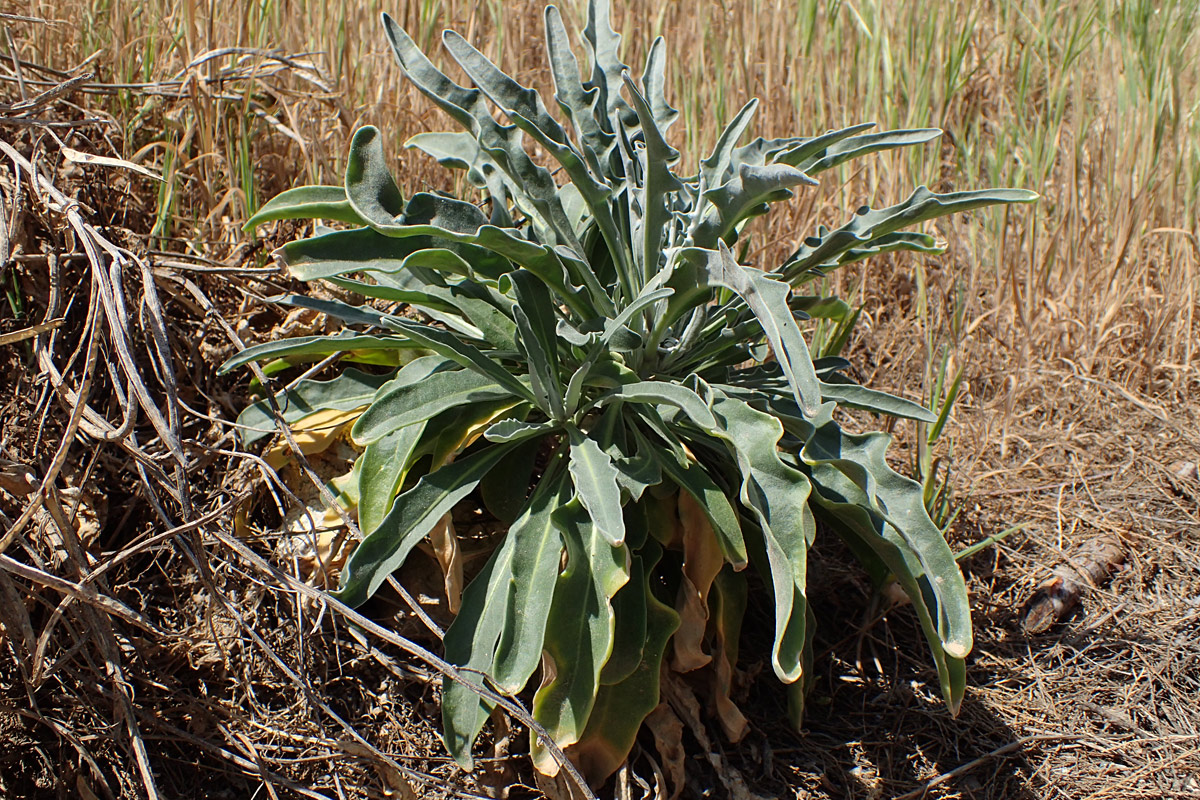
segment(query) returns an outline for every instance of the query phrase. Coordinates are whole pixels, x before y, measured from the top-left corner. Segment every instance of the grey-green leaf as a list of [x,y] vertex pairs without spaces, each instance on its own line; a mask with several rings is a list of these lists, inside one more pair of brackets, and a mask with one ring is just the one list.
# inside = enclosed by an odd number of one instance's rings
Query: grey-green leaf
[[259,225],[276,220],[301,219],[319,219],[342,222],[354,225],[366,225],[365,220],[356,212],[348,201],[343,187],[327,186],[303,186],[282,192],[263,205],[243,226],[243,230],[250,231]]
[[468,495],[478,484],[480,480],[505,454],[511,445],[496,445],[448,464],[422,477],[414,487],[397,498],[391,509],[375,530],[365,537],[348,560],[337,597],[348,605],[358,606],[372,596],[389,575],[403,564],[409,553],[457,503]]
[[389,225],[404,211],[404,198],[387,166],[379,130],[373,126],[365,126],[358,129],[352,138],[345,176],[345,196],[356,213],[370,225]]
[[391,387],[375,399],[371,406],[355,423],[352,434],[355,441],[361,443],[373,442],[394,431],[409,425],[427,420],[448,409],[464,405],[493,402],[512,396],[512,392],[500,386],[488,377],[477,372],[465,369],[433,373],[419,383]]
[[570,473],[579,498],[598,530],[610,544],[615,546],[624,543],[625,532],[620,489],[618,483],[619,473],[611,458],[592,438],[573,428],[570,432]]
[[[319,411],[328,410],[348,411],[367,406],[373,399],[378,389],[390,379],[389,375],[372,375],[350,368],[332,380],[322,381],[307,379],[300,381],[294,386],[277,394],[275,398],[284,421],[290,424]],[[273,413],[268,400],[261,400],[246,408],[237,418],[244,444],[249,445],[262,438],[276,432]]]

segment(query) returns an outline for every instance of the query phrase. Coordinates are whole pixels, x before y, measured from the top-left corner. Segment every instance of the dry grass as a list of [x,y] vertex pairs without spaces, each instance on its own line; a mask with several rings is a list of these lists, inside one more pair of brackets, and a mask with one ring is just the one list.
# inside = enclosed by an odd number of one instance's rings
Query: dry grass
[[[695,4],[648,0],[615,4],[630,63],[639,64],[652,35],[668,37],[675,104],[684,112],[673,141],[694,161],[747,98],[762,98],[756,135],[809,133],[860,121],[946,128],[943,143],[833,175],[756,232],[752,259],[769,266],[819,222],[831,223],[864,202],[894,201],[921,182],[941,189],[1010,184],[1042,193],[1038,206],[953,218],[935,229],[951,246],[942,258],[884,257],[834,277],[835,288],[868,308],[851,355],[868,383],[924,395],[943,351],[966,370],[967,388],[949,430],[955,491],[967,510],[954,535],[965,544],[1021,521],[1025,531],[968,561],[980,632],[963,717],[951,721],[932,698],[917,635],[901,612],[873,627],[859,578],[831,566],[828,615],[852,615],[855,637],[820,633],[821,677],[805,738],[794,738],[773,721],[780,699],[763,679],[748,686],[757,731],[746,745],[723,755],[760,793],[787,796],[1073,797],[1200,797],[1200,718],[1191,701],[1200,689],[1200,488],[1170,474],[1175,461],[1200,461],[1199,373],[1200,15],[1194,2],[895,3],[744,0]],[[290,552],[265,517],[234,525],[235,498],[262,479],[255,457],[238,449],[228,425],[243,389],[211,374],[233,345],[219,318],[240,338],[269,336],[282,320],[259,303],[282,279],[259,269],[267,243],[246,245],[239,224],[270,194],[297,183],[337,180],[347,138],[358,124],[377,123],[390,135],[406,189],[462,187],[402,141],[447,122],[402,82],[377,30],[377,12],[389,10],[430,50],[443,26],[460,29],[525,83],[548,86],[539,40],[541,1],[351,2],[61,0],[12,3],[5,12],[59,20],[48,24],[2,18],[24,67],[0,46],[0,100],[10,103],[85,70],[96,76],[53,110],[67,146],[137,162],[165,176],[159,185],[120,170],[70,167],[42,129],[0,124],[0,136],[74,197],[100,233],[148,261],[152,282],[128,270],[126,329],[86,310],[103,277],[69,254],[81,245],[62,213],[32,200],[30,177],[16,169],[1,180],[18,258],[5,264],[2,334],[42,321],[57,282],[65,320],[55,337],[4,348],[4,459],[48,479],[45,505],[7,555],[42,574],[0,571],[5,649],[0,659],[0,786],[14,796],[105,796],[244,796],[379,796],[407,779],[422,796],[482,789],[453,770],[434,741],[429,670],[379,638],[364,638],[296,594],[304,553]],[[1126,567],[1085,601],[1086,613],[1037,638],[1020,634],[1016,612],[1034,582],[1084,536],[1116,532],[1130,548]],[[94,410],[120,428],[128,375],[103,366],[124,336],[144,371],[151,405],[174,408],[162,363],[173,363],[183,410],[166,437],[141,420],[121,443],[101,444],[55,390],[38,347],[71,388],[91,381]],[[162,295],[170,355],[156,349],[144,297]],[[301,481],[273,487],[281,513],[316,497]],[[31,506],[4,483],[4,528]],[[171,471],[171,435],[187,455],[181,473]],[[694,791],[720,779],[696,766]],[[568,18],[579,18],[583,2],[564,0]],[[633,766],[649,776],[650,753]],[[88,342],[101,353],[88,368]]]

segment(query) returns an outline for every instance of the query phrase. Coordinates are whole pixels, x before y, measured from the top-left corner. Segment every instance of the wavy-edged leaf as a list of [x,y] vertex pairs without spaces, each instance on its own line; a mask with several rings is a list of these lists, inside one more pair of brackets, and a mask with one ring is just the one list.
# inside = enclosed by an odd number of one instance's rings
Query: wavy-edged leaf
[[[820,488],[836,491],[848,500],[858,502],[886,524],[883,536],[892,536],[905,545],[915,558],[914,576],[926,575],[929,588],[936,602],[936,618],[938,635],[948,653],[964,658],[972,647],[970,611],[966,588],[956,560],[940,529],[931,521],[925,508],[920,484],[898,473],[887,464],[884,454],[891,440],[885,433],[845,434],[834,422],[826,422],[815,429],[800,452],[801,459],[812,468],[813,479]],[[831,473],[828,468],[837,469],[838,475]]]
[[287,243],[274,252],[291,274],[297,280],[308,281],[369,270],[384,272],[394,272],[405,268],[405,259],[414,253],[428,249],[432,243],[428,236],[399,240],[384,236],[369,228],[345,231],[337,231]]
[[[665,56],[666,50],[665,39],[659,35],[652,43],[647,54],[647,59],[642,76],[642,92],[651,110],[654,126],[663,135],[679,117],[679,111],[670,106],[665,96],[666,80],[665,72],[666,62]],[[678,152],[672,161],[678,160]]]
[[366,225],[365,220],[356,213],[347,199],[344,188],[335,186],[303,186],[284,191],[263,205],[243,226],[244,231],[251,231],[259,225],[272,221],[298,219],[321,219],[341,222],[353,225]]
[[[283,420],[290,424],[319,411],[331,410],[348,411],[366,407],[371,403],[378,389],[390,379],[391,375],[372,375],[350,368],[334,379],[323,381],[307,379],[299,381],[293,386],[274,395]],[[264,399],[250,405],[237,417],[243,443],[248,446],[262,438],[276,432],[275,418],[269,402]]]
[[[447,30],[443,35],[443,44],[463,69],[488,97],[512,122],[546,150],[561,165],[571,184],[586,204],[595,222],[608,244],[610,252],[621,269],[628,273],[628,254],[613,216],[610,202],[611,190],[607,183],[595,176],[560,124],[548,112],[537,91],[522,86],[498,68],[485,56],[457,33]],[[604,292],[589,270],[575,274],[577,278],[582,278],[597,301]],[[569,224],[570,218],[562,209],[569,235],[561,241],[576,252],[582,252],[582,248],[574,235],[574,226]]]
[[934,218],[997,204],[1032,202],[1039,197],[1036,193],[1018,189],[995,189],[935,194],[922,185],[905,201],[886,208],[874,210],[864,207],[849,223],[817,240],[810,237],[787,261],[780,269],[782,276],[789,281],[796,279],[807,270],[836,262],[838,256],[851,249],[911,225]]
[[365,537],[352,554],[343,572],[341,587],[336,594],[339,600],[353,607],[360,605],[373,595],[386,578],[403,564],[409,553],[449,511],[478,485],[479,481],[507,452],[512,445],[499,444],[445,465],[422,477],[414,487],[398,497],[389,512],[374,531]]
[[[481,572],[464,591],[460,613],[444,635],[446,659],[464,670],[464,678],[472,672],[485,674],[505,692],[519,692],[537,666],[543,647],[546,623],[558,575],[562,541],[551,515],[561,503],[567,472],[561,468],[542,478],[522,516],[514,523]],[[461,683],[447,679],[443,683],[443,722],[445,745],[457,762],[469,769],[472,765],[471,748],[489,713],[489,704]]]
[[[638,236],[641,242],[634,241],[636,258],[642,269],[641,285],[645,286],[659,270],[665,228],[672,215],[668,207],[668,197],[682,188],[682,184],[667,165],[679,159],[679,153],[666,142],[657,126],[654,113],[647,99],[643,96],[630,76],[625,74],[626,88],[632,101],[632,106],[641,124],[644,148],[639,150],[643,176],[641,191],[642,218]],[[661,38],[656,42],[661,49]]]
[[586,24],[582,35],[592,57],[592,75],[584,88],[597,90],[599,94],[599,120],[608,132],[615,133],[618,128],[613,124],[617,113],[628,107],[620,94],[623,73],[629,69],[619,58],[621,36],[611,26],[611,12],[609,0],[589,0]]
[[596,115],[599,93],[596,87],[586,91],[580,78],[578,62],[573,51],[559,10],[551,4],[545,11],[547,50],[556,92],[555,97],[560,107],[573,124],[579,136],[585,159],[596,175],[607,176],[606,162],[616,139],[612,133],[603,129],[597,119]]
[[[542,684],[534,698],[533,714],[561,747],[573,744],[583,732],[598,690],[601,671],[612,651],[615,626],[611,599],[629,579],[627,548],[614,546],[598,530],[584,507],[574,500],[555,514],[569,556],[566,567],[559,577],[546,631],[545,648],[550,661],[546,666]],[[557,765],[542,748],[535,746],[533,752],[539,770],[552,775]]]
[[450,79],[429,61],[403,29],[386,13],[383,17],[385,31],[401,69],[420,91],[476,136],[482,148],[508,176],[514,189],[513,200],[531,218],[541,241],[551,243],[557,241],[581,253],[581,248],[558,197],[557,186],[549,171],[533,162],[523,148],[520,130],[513,126],[502,126],[494,120],[480,90],[462,87]]
[[600,684],[611,685],[621,682],[630,676],[642,662],[644,646],[646,642],[647,612],[645,597],[645,577],[643,563],[636,555],[648,539],[650,519],[645,503],[630,503],[626,508],[627,549],[635,555],[630,559],[628,580],[610,600],[614,613],[614,628],[612,652],[602,669],[599,678]]
[[[650,587],[653,571],[661,555],[661,547],[649,540],[641,551],[633,556],[634,566],[631,572],[643,576],[636,584],[631,580],[626,589],[637,589],[629,601],[646,608],[646,630],[641,664],[626,678],[615,684],[601,686],[582,736],[568,751],[592,785],[601,785],[626,759],[644,720],[660,701],[660,674],[666,646],[678,626],[678,615],[667,605],[654,596]],[[645,598],[639,602],[637,595]]]
[[529,423],[515,419],[506,419],[492,424],[484,433],[484,437],[490,441],[497,442],[508,442],[521,441],[546,435],[559,429],[559,424],[550,422]]
[[736,455],[742,478],[740,501],[756,515],[769,564],[769,580],[775,603],[775,637],[771,663],[779,679],[790,684],[802,676],[806,640],[806,614],[807,552],[815,537],[815,521],[809,506],[811,486],[807,475],[781,461],[778,445],[784,431],[782,423],[772,415],[755,409],[740,400],[718,394],[712,410],[723,422],[724,437]]
[[884,457],[890,438],[885,434],[850,435],[841,431],[825,412],[811,420],[801,417],[790,401],[772,400],[771,410],[786,423],[788,431],[804,442],[797,460],[813,477],[813,501],[828,513],[821,515],[878,577],[878,565],[883,565],[894,575],[911,599],[934,658],[946,703],[956,714],[965,688],[965,667],[962,660],[971,650],[972,640],[969,598],[956,561],[939,528],[928,518],[920,485],[892,470]]

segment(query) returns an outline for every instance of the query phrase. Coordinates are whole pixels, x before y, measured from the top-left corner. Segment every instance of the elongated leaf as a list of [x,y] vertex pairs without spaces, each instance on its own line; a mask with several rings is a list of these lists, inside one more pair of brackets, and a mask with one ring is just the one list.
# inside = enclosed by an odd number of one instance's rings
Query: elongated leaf
[[936,422],[937,418],[935,414],[923,405],[883,392],[869,389],[853,383],[829,382],[821,381],[821,393],[823,401],[835,401],[840,405],[896,417],[912,419],[929,423]]
[[743,569],[747,563],[747,551],[738,515],[723,491],[717,485],[702,466],[690,461],[686,470],[670,459],[659,455],[658,462],[664,472],[684,491],[691,495],[707,517],[715,532],[725,560],[737,570]]
[[718,243],[719,251],[693,249],[683,250],[683,256],[700,269],[709,283],[726,287],[738,294],[753,312],[770,344],[800,406],[811,415],[820,404],[820,389],[807,345],[788,307],[790,287],[759,271],[744,267],[737,263],[723,243]]
[[[542,480],[521,517],[514,524],[485,567],[464,592],[461,611],[445,634],[446,660],[472,671],[485,673],[506,692],[520,691],[536,667],[543,647],[547,619],[557,577],[562,546],[561,537],[551,517],[561,502],[567,471],[559,469]],[[446,680],[443,685],[443,724],[446,747],[458,762],[469,769],[472,763],[471,748],[490,711],[480,697],[461,684]]]
[[576,252],[583,252],[558,197],[557,186],[549,171],[533,162],[523,148],[518,128],[502,126],[494,120],[481,92],[477,89],[467,89],[452,81],[428,60],[408,35],[391,17],[384,14],[383,20],[387,36],[401,68],[419,90],[476,136],[482,148],[508,176],[514,189],[513,200],[532,219],[540,240],[547,243],[557,242],[566,245]]
[[860,123],[843,129],[831,130],[814,137],[773,140],[769,142],[759,140],[744,148],[740,148],[735,155],[735,163],[783,163],[799,168],[803,164],[822,158],[829,148],[846,139],[874,128],[876,123]]
[[[274,397],[284,421],[290,424],[317,412],[326,410],[347,411],[366,407],[372,402],[377,390],[389,380],[389,375],[372,375],[350,368],[332,380],[324,381],[305,379]],[[261,400],[246,408],[237,418],[243,442],[247,446],[277,431],[269,401]]]
[[609,0],[589,0],[587,20],[583,33],[583,37],[591,52],[593,69],[591,79],[585,84],[585,88],[598,90],[600,98],[598,115],[607,132],[616,133],[616,114],[627,105],[621,97],[622,75],[629,68],[620,60],[619,53],[621,37],[611,26],[611,13]]
[[[972,647],[970,611],[965,584],[951,550],[939,529],[928,517],[920,484],[893,471],[883,457],[891,438],[882,433],[855,435],[844,433],[835,423],[827,422],[816,428],[799,455],[813,470],[813,478],[822,486],[836,491],[848,500],[856,501],[885,523],[884,536],[894,538],[915,556],[914,576],[926,575],[932,596],[936,601],[936,620],[938,634],[947,653],[962,658]],[[826,467],[836,469],[845,479],[839,478]]]
[[617,546],[624,542],[625,532],[620,489],[618,483],[619,473],[608,454],[590,437],[573,427],[570,430],[570,461],[569,470],[579,498],[599,532],[610,545]]
[[714,403],[714,412],[723,422],[726,440],[736,454],[743,480],[740,497],[743,504],[754,512],[761,530],[768,560],[771,589],[775,599],[775,637],[772,656],[773,667],[779,679],[790,684],[801,677],[806,643],[806,612],[807,552],[815,537],[815,522],[808,503],[812,487],[807,476],[782,461],[777,448],[784,429],[779,420],[736,399],[720,396]]
[[565,417],[560,379],[558,373],[556,315],[549,291],[534,275],[526,270],[517,270],[505,276],[501,283],[501,291],[511,291],[517,302],[512,311],[520,337],[518,345],[527,355],[533,391],[544,413],[552,419],[561,420]]
[[579,67],[559,11],[554,5],[546,7],[545,16],[547,50],[556,92],[555,97],[560,107],[574,125],[579,135],[585,159],[596,175],[607,176],[606,161],[616,138],[601,126],[596,117],[599,93],[596,88],[585,90],[580,78]]
[[489,378],[515,396],[535,403],[535,398],[527,386],[480,350],[443,330],[397,318],[391,317],[386,322],[386,327],[409,338],[427,348],[481,375]]
[[522,689],[540,662],[546,622],[560,565],[562,546],[562,538],[552,514],[566,501],[566,474],[550,477],[550,487],[539,503],[536,491],[528,516],[517,520],[507,535],[515,540],[512,567],[513,579],[509,604],[514,614],[506,625],[495,652],[491,678],[501,689],[514,694]]
[[680,409],[700,428],[707,431],[717,427],[717,422],[707,404],[696,394],[685,386],[659,381],[643,381],[627,384],[614,388],[597,399],[596,406],[602,406],[614,401],[621,401],[629,403],[644,403],[668,405]]
[[[567,566],[559,577],[547,626],[545,648],[553,666],[544,672],[543,683],[534,697],[533,714],[561,747],[573,744],[583,732],[598,690],[600,673],[612,650],[614,631],[614,613],[609,601],[628,580],[627,549],[612,546],[596,529],[584,508],[576,501],[560,509],[556,516],[568,554]],[[542,748],[535,748],[534,753],[540,771],[553,773],[555,765]]]
[[366,225],[365,221],[354,210],[348,201],[343,187],[327,186],[304,186],[288,190],[277,195],[261,207],[243,226],[243,231],[251,231],[259,225],[276,220],[305,219],[321,219],[342,222],[354,225]]
[[[670,106],[665,96],[666,80],[665,72],[666,66],[666,44],[663,36],[658,36],[652,43],[647,55],[647,59],[641,80],[642,92],[652,112],[654,126],[663,136],[679,116],[679,112]],[[677,152],[671,163],[678,159]]]
[[488,403],[512,397],[511,391],[498,385],[488,377],[470,370],[455,370],[431,374],[419,383],[390,387],[380,394],[371,406],[356,422],[351,435],[357,443],[371,443],[394,431],[412,424],[425,421],[451,408],[471,404]]
[[[668,196],[683,186],[667,165],[679,159],[679,153],[667,143],[658,127],[649,103],[643,96],[630,76],[625,74],[625,83],[635,111],[641,123],[645,147],[641,152],[643,178],[641,202],[643,218],[641,228],[641,246],[638,260],[642,267],[642,285],[647,284],[659,270],[665,227],[671,217],[668,202]],[[657,42],[661,51],[661,37]]]
[[549,422],[529,423],[514,419],[506,419],[492,424],[483,434],[489,441],[498,442],[522,441],[532,438],[540,437],[559,429],[559,424]]
[[737,227],[743,220],[765,212],[769,203],[791,198],[793,194],[790,187],[817,184],[800,170],[785,164],[758,166],[742,164],[727,182],[706,192],[705,197],[715,208],[697,227],[693,235],[694,245],[713,249],[719,241],[730,242],[735,240]]
[[995,204],[1033,202],[1039,196],[1035,193],[1017,189],[997,189],[935,194],[922,185],[903,203],[877,210],[863,209],[849,222],[818,240],[809,240],[789,258],[780,271],[785,279],[793,280],[809,269],[834,262],[839,255],[861,244],[929,219]]
[[391,509],[375,530],[365,537],[352,554],[343,573],[341,587],[336,595],[340,601],[352,606],[358,606],[372,596],[389,575],[403,564],[412,548],[424,538],[438,521],[473,490],[480,480],[506,453],[512,445],[499,444],[444,466],[421,478],[413,488],[398,497]]
[[316,311],[347,323],[379,327],[385,327],[391,316],[366,305],[353,305],[337,300],[320,299],[303,295],[289,294],[267,298],[272,302],[284,305]]
[[[743,738],[748,729],[747,720],[732,699],[733,680],[738,658],[740,633],[748,601],[748,584],[744,574],[737,574],[727,565],[717,576],[713,584],[709,602],[714,636],[713,658],[714,662],[714,699],[718,716],[728,740],[735,743]],[[816,627],[810,618],[807,628],[811,631]],[[806,673],[811,671],[810,665],[806,665]],[[793,687],[803,682],[798,681]]]
[[908,146],[923,144],[940,136],[943,131],[935,128],[896,130],[858,135],[840,140],[812,156],[801,159],[790,158],[785,160],[808,174],[813,175],[867,154]]
[[262,343],[248,347],[226,361],[218,369],[217,374],[222,375],[248,363],[286,357],[315,356],[319,357],[341,352],[413,349],[415,345],[410,341],[397,337],[362,334],[349,330],[344,330],[336,334],[319,336],[307,336]]
[[630,677],[643,662],[643,651],[647,641],[647,611],[645,595],[646,579],[643,560],[637,555],[649,537],[649,516],[645,503],[630,503],[626,508],[627,548],[633,555],[630,561],[628,580],[611,599],[614,616],[613,642],[611,655],[604,664],[599,677],[600,684],[611,685],[619,683]]
[[291,242],[275,252],[294,278],[305,281],[348,274],[370,269],[384,272],[404,270],[406,258],[416,252],[430,248],[431,240],[427,237],[413,237],[409,239],[398,240],[383,236],[368,228],[346,231],[338,231]]
[[721,134],[710,156],[701,162],[701,185],[707,190],[724,184],[727,178],[734,149],[744,133],[758,106],[758,98],[752,98],[738,113]]
[[[629,268],[627,251],[621,239],[609,202],[611,194],[610,187],[594,175],[559,123],[548,113],[540,96],[536,91],[522,86],[504,73],[462,37],[448,30],[443,36],[443,44],[463,69],[479,87],[509,118],[516,126],[531,137],[558,161],[569,178],[572,186],[586,204],[620,268],[627,273]],[[595,300],[604,293],[588,271],[575,275],[589,284]],[[574,237],[574,226],[568,226],[570,235],[562,241],[576,252],[582,252],[582,248]]]
[[393,432],[368,445],[357,462],[359,491],[358,516],[359,527],[365,535],[370,535],[381,525],[403,485],[418,445],[425,430],[425,425],[415,424]]
[[592,785],[601,785],[624,761],[632,748],[637,733],[646,717],[660,703],[660,671],[667,643],[679,625],[678,615],[667,605],[654,596],[650,588],[650,580],[662,550],[651,541],[633,559],[643,563],[633,569],[645,578],[636,584],[645,601],[640,604],[647,609],[646,634],[642,662],[630,676],[618,683],[602,687],[598,694],[586,727],[578,743],[568,750]]

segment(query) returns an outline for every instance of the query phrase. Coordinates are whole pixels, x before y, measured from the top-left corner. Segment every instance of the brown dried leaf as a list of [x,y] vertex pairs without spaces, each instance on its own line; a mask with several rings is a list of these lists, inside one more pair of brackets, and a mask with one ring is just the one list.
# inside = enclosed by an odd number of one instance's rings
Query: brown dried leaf
[[718,575],[714,585],[712,608],[713,616],[714,640],[713,676],[712,685],[718,719],[727,738],[732,744],[742,740],[748,731],[748,722],[732,699],[734,671],[738,656],[740,629],[746,606],[746,585],[744,576],[725,570]]
[[672,667],[681,672],[693,671],[711,662],[711,656],[702,650],[709,619],[708,596],[711,585],[723,566],[723,557],[715,534],[707,517],[695,499],[687,491],[678,494],[678,511],[684,556],[683,575],[676,606],[680,616],[680,626],[673,638],[673,652]]
[[668,800],[677,800],[686,785],[686,755],[683,745],[682,738],[684,727],[681,721],[665,702],[654,709],[646,719],[644,723],[653,735],[657,750],[670,785]]
[[448,608],[452,614],[457,614],[460,607],[463,588],[463,556],[455,530],[451,514],[446,514],[429,534],[429,541],[443,574]]

